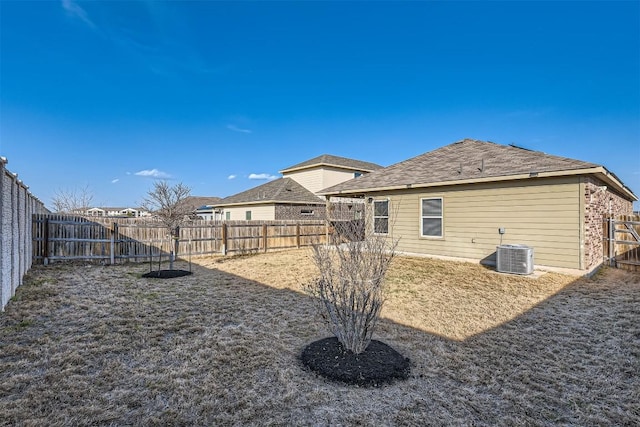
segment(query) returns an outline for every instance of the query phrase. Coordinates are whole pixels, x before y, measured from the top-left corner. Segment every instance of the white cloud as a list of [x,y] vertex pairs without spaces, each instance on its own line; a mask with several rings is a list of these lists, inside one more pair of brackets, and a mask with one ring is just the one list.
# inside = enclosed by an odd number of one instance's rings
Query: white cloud
[[134,175],[138,176],[154,178],[159,179],[169,178],[172,176],[155,168],[154,169],[148,170],[142,170],[135,173]]
[[255,174],[256,173],[252,173],[247,177],[251,180],[273,180],[279,178],[276,176],[265,173]]
[[119,179],[115,178],[117,179],[114,179],[110,182],[113,184],[117,183],[118,181],[119,183]]
[[88,16],[87,12],[79,5],[73,0],[62,0],[61,2],[62,6],[67,13],[71,16],[78,18],[91,28],[96,30],[96,25],[91,20]]
[[227,125],[227,129],[231,130],[235,132],[246,133],[252,133],[252,131],[248,129],[239,128],[239,127],[229,124],[231,125]]
[[236,178],[237,176],[233,174],[231,175],[229,175],[228,178],[230,180],[232,180]]

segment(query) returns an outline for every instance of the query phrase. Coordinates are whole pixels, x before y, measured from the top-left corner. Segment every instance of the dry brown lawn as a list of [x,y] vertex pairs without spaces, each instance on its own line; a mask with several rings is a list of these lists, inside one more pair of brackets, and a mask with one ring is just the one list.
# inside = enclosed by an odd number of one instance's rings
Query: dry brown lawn
[[537,279],[498,274],[479,265],[424,259],[396,258],[388,275],[388,299],[375,338],[384,341],[412,360],[411,379],[378,388],[359,388],[330,382],[303,369],[297,357],[306,344],[328,335],[317,318],[310,300],[300,292],[300,285],[316,274],[307,250],[298,250],[244,257],[203,259],[193,266],[195,275],[166,280],[140,278],[146,265],[98,266],[77,264],[34,267],[0,318],[0,425],[488,425],[640,425],[640,275],[607,269],[590,280],[549,273]]

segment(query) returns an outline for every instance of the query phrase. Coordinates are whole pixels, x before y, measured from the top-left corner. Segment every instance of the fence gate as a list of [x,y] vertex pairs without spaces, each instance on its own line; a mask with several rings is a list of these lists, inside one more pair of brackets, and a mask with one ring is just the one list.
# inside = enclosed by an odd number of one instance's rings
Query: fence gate
[[634,271],[640,271],[640,216],[636,215],[625,215],[616,217],[605,218],[604,237],[605,242],[604,246],[604,256],[610,266],[621,268]]

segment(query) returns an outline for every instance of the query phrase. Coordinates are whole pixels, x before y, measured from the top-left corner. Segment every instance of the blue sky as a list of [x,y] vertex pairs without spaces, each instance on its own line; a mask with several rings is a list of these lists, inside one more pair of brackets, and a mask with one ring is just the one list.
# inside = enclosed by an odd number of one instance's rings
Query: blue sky
[[114,206],[137,205],[159,177],[190,185],[193,195],[225,197],[265,182],[284,168],[324,153],[389,165],[467,137],[524,147],[605,165],[640,196],[640,2],[285,2],[17,1],[0,0],[0,154],[10,160],[8,165],[46,205],[56,191],[90,187],[96,204]]

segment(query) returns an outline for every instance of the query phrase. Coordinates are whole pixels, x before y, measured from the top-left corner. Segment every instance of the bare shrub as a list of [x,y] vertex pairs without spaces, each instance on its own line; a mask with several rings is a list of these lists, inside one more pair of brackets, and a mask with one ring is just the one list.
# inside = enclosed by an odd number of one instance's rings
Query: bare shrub
[[[370,343],[384,300],[384,277],[395,254],[397,241],[382,235],[370,234],[361,239],[354,237],[359,235],[360,225],[357,221],[341,223],[341,233],[331,233],[327,244],[316,244],[312,246],[312,258],[320,273],[319,277],[304,285],[306,291],[317,300],[319,313],[327,322],[331,331],[345,348],[356,354],[362,353]],[[349,241],[345,242],[345,236],[353,236]]]

